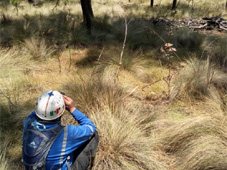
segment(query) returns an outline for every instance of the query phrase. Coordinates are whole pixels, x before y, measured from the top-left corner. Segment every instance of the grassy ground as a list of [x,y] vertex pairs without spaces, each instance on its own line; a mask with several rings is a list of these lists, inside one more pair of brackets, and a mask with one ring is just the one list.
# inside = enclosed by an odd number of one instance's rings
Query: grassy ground
[[[225,0],[219,2],[195,0],[192,9],[192,1],[184,0],[179,1],[176,12],[170,10],[171,4],[168,0],[155,1],[155,6],[151,9],[148,1],[142,0],[133,1],[107,0],[92,1],[95,18],[93,24],[92,35],[87,35],[82,16],[79,1],[63,1],[56,9],[53,2],[38,1],[38,6],[34,7],[22,0],[18,8],[9,4],[7,0],[1,2],[0,55],[0,116],[1,140],[0,169],[24,169],[20,162],[21,153],[23,121],[34,108],[37,97],[44,91],[48,89],[55,89],[64,92],[75,100],[76,105],[80,110],[91,118],[97,126],[100,136],[100,141],[94,169],[116,170],[120,169],[129,170],[146,170],[150,169],[159,170],[188,170],[209,169],[222,170],[227,169],[226,155],[227,151],[227,92],[227,69],[227,37],[226,32],[194,32],[186,28],[176,29],[171,29],[160,23],[155,25],[149,21],[152,17],[158,17],[171,19],[192,18],[200,18],[208,15],[213,16],[221,15],[226,18]],[[125,33],[125,17],[129,23],[125,50],[122,49]],[[63,117],[63,123],[76,124],[67,112]],[[173,47],[178,51],[172,52]]]

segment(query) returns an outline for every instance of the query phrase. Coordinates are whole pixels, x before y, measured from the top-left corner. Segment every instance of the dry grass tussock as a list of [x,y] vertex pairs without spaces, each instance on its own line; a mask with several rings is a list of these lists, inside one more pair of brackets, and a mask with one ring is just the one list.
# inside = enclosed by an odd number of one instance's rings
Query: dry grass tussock
[[176,162],[180,169],[193,170],[197,170],[204,169],[202,170],[215,169],[220,169],[222,170],[227,169],[226,155],[227,147],[227,134],[226,117],[222,117],[221,119],[217,119],[212,117],[206,116],[208,117],[197,117],[189,119],[184,120],[181,122],[171,126],[163,131],[160,139],[164,149],[167,153],[172,154],[176,156]]
[[206,117],[197,117],[184,120],[181,122],[171,126],[165,130],[163,132],[161,136],[163,137],[162,140],[164,145],[163,145],[166,151],[172,153],[176,154],[181,152],[187,144],[188,142],[196,139],[200,137],[201,136],[208,135],[212,135],[220,137],[223,141],[227,139],[227,129],[225,124],[226,122],[219,119],[216,119],[208,116]]
[[35,59],[36,60],[44,60],[48,58],[54,51],[54,49],[46,44],[46,43],[45,39],[32,37],[28,39],[25,39],[23,44],[27,51],[27,52],[31,58]]
[[150,64],[148,60],[142,57],[141,51],[133,51],[125,50],[122,57],[122,61],[121,58],[121,53],[120,49],[113,48],[105,52],[104,53],[103,55],[97,63],[97,67],[96,71],[99,72],[103,72],[113,78],[115,73],[116,75],[119,71],[124,70],[133,73],[138,77],[143,75],[145,71],[145,69],[149,67],[149,63]]
[[182,159],[179,160],[180,170],[200,170],[198,169],[206,170],[215,169],[222,170],[226,170],[227,168],[227,159],[226,161],[227,153],[227,142],[219,137],[210,135],[206,135],[208,136],[202,136],[196,140],[189,142],[186,149],[182,151],[181,156]]
[[[8,114],[17,110],[17,106],[21,105],[24,101],[25,100],[29,100],[30,96],[29,89],[33,86],[35,81],[32,80],[30,76],[25,76],[24,73],[26,70],[30,70],[35,65],[30,63],[29,59],[25,56],[24,56],[22,51],[21,53],[17,47],[10,49],[0,49],[0,102],[0,113],[3,120],[4,118],[3,114]],[[26,95],[23,91],[27,91]],[[0,122],[5,124],[3,121]]]
[[28,63],[25,57],[24,57],[19,54],[19,50],[17,48],[7,49],[2,49],[4,48],[0,49],[0,75],[3,74],[8,71],[11,72],[20,69]]
[[203,48],[205,49],[204,53],[205,55],[209,55],[212,57],[210,57],[212,62],[217,64],[220,67],[226,72],[227,72],[227,47],[227,36],[224,36],[223,34],[223,38],[211,37],[207,37],[207,40],[203,42]]
[[219,93],[218,93],[221,88],[226,88],[227,86],[227,74],[224,73],[215,68],[215,66],[211,64],[209,60],[204,61],[194,58],[189,60],[188,59],[186,67],[181,71],[179,75],[175,80],[173,88],[171,94],[171,98],[182,97],[198,99],[204,98],[204,96],[214,98],[219,98]]
[[5,156],[6,154],[6,150],[1,148],[0,159],[0,169],[3,170],[8,170],[9,169],[8,162],[8,161]]
[[208,115],[213,116],[217,118],[221,118],[225,116],[227,116],[227,107],[226,103],[225,105],[223,101],[225,100],[223,96],[222,100],[218,99],[214,99],[206,98],[205,106],[203,107],[205,107],[204,110],[206,113],[204,114]]
[[[83,112],[88,115],[98,128],[100,140],[98,151],[96,155],[96,159],[94,169],[98,170],[102,169],[107,170],[114,170],[118,169],[127,170],[151,170],[149,169],[158,170],[168,170],[167,165],[159,160],[160,155],[156,148],[152,145],[154,138],[150,136],[150,130],[153,113],[146,114],[139,108],[134,108],[129,104],[125,104],[125,92],[115,84],[106,84],[100,79],[96,79],[93,77],[85,76],[82,78],[79,76],[75,76],[75,80],[71,80],[71,82],[77,82],[66,86],[65,85],[66,93],[73,96],[77,106]],[[68,118],[65,123],[75,124],[75,120]]]
[[149,169],[158,170],[163,170],[168,169],[166,165],[158,160],[159,153],[156,151],[154,151],[154,147],[152,145],[152,140],[154,139],[146,135],[146,125],[143,123],[146,118],[138,114],[129,113],[131,112],[123,107],[115,113],[114,113],[107,109],[101,112],[94,111],[89,114],[92,120],[96,125],[98,129],[100,137],[100,141],[95,163],[94,169],[101,170],[101,169],[108,170],[114,170],[118,169],[127,170],[151,170]]
[[75,101],[78,108],[84,112],[90,112],[90,110],[102,110],[107,107],[113,111],[118,108],[118,106],[122,104],[122,99],[125,95],[123,89],[118,86],[119,85],[113,84],[107,84],[103,82],[101,78],[98,78],[94,76],[93,77],[86,75],[77,75],[70,79],[70,82],[76,82],[74,83],[69,83],[63,87],[63,88],[67,95],[72,96]]

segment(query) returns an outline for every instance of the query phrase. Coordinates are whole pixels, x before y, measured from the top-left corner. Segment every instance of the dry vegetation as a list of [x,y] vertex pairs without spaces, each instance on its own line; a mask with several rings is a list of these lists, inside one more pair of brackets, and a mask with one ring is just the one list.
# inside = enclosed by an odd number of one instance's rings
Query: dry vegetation
[[[0,150],[0,170],[23,169],[21,161],[22,127],[23,121],[34,108],[36,98],[44,91],[48,89],[55,89],[64,92],[75,100],[76,107],[91,118],[98,128],[100,138],[100,142],[93,170],[212,170],[227,170],[227,73],[226,32],[194,32],[186,28],[178,29],[171,29],[160,23],[154,24],[149,21],[153,17],[160,17],[172,19],[202,17],[208,15],[222,15],[226,18],[225,0],[216,2],[201,0],[194,0],[194,7],[190,0],[180,0],[176,11],[170,11],[171,3],[167,0],[156,1],[153,9],[149,9],[149,1],[141,0],[134,1],[106,0],[92,1],[95,18],[93,25],[92,35],[87,35],[82,16],[79,1],[62,1],[58,7],[54,9],[54,2],[39,1],[38,6],[32,7],[22,0],[17,9],[5,0],[1,2],[0,57]],[[125,32],[125,16],[129,22],[127,38],[121,63],[120,61]],[[176,50],[177,55],[171,52],[166,55],[165,42],[171,43]],[[63,117],[63,123],[75,124],[74,119],[66,112]]]

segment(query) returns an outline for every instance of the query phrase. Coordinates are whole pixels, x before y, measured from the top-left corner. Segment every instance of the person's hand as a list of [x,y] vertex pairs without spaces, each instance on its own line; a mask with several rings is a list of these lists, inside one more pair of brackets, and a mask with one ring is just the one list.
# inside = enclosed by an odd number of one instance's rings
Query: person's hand
[[71,98],[64,95],[63,94],[63,98],[65,103],[66,110],[67,110],[71,113],[77,108],[74,106],[74,102]]

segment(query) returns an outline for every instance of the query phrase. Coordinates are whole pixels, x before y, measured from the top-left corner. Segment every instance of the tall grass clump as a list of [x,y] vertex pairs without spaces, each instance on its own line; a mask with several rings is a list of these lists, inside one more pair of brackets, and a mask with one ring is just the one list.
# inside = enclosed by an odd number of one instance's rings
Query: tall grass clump
[[224,73],[218,70],[208,59],[205,61],[194,58],[189,60],[188,59],[186,67],[181,71],[179,75],[175,80],[171,95],[172,98],[181,97],[185,97],[197,99],[201,99],[205,97],[204,96],[217,98],[218,92],[221,88],[226,88],[227,86],[227,74]]
[[172,154],[177,157],[176,163],[181,169],[192,170],[197,170],[202,169],[206,170],[210,169],[219,169],[223,170],[227,168],[226,155],[227,145],[226,140],[227,142],[227,133],[226,120],[222,121],[223,117],[220,119],[215,119],[217,118],[206,116],[208,117],[196,117],[184,120],[171,126],[167,129],[162,132],[161,137],[162,135],[161,142],[163,147],[167,153]]
[[98,17],[96,16],[94,21],[93,19],[93,31],[92,29],[93,35],[97,41],[98,40],[100,42],[105,42],[106,40],[110,41],[109,40],[114,37],[113,36],[112,34],[113,32],[113,25],[111,23],[112,19],[106,14],[105,15]]
[[26,39],[25,40],[23,44],[29,55],[32,59],[39,60],[46,60],[54,51],[54,49],[50,46],[48,46],[45,40],[46,39],[40,38],[30,37],[32,38]]
[[[67,95],[72,96],[78,108],[83,112],[88,115],[97,127],[99,133],[100,139],[99,147],[96,156],[96,160],[94,165],[94,169],[101,170],[101,169],[108,170],[122,169],[123,170],[146,170],[150,169],[157,170],[161,169],[166,170],[167,169],[167,165],[159,160],[159,153],[156,148],[152,145],[154,138],[152,138],[148,132],[150,128],[151,116],[143,113],[141,109],[137,108],[132,109],[136,105],[131,105],[127,102],[124,91],[115,84],[108,84],[99,78],[83,75],[78,76],[74,76],[74,79],[70,78],[70,84],[65,85],[63,89]],[[64,121],[71,124],[72,124],[76,121],[70,118]],[[79,77],[83,76],[83,78]]]
[[73,97],[73,98],[76,102],[77,107],[83,111],[88,112],[91,110],[97,109],[98,110],[102,110],[106,107],[110,108],[112,111],[116,109],[118,105],[120,105],[122,101],[121,102],[122,97],[123,99],[124,93],[123,89],[119,87],[115,84],[105,84],[100,78],[96,78],[84,75],[77,75],[70,79],[70,84],[65,85],[63,88],[67,94]]
[[1,100],[0,107],[0,115],[1,119],[0,122],[1,124],[5,122],[1,120],[5,119],[4,118],[4,116],[2,115],[10,113],[13,108],[13,106],[9,97],[6,91],[5,81],[6,82],[11,82],[12,80],[10,76],[14,75],[17,76],[17,73],[20,68],[20,66],[23,64],[18,56],[18,54],[17,50],[13,49],[0,49],[1,54],[0,55],[0,102]]
[[195,170],[200,169],[207,170],[214,169],[223,170],[227,169],[226,152],[227,154],[227,142],[219,137],[215,136],[207,135],[208,136],[203,136],[199,138],[196,140],[189,142],[187,148],[180,154],[183,159],[179,160],[180,170]]
[[[100,141],[98,151],[96,155],[96,159],[94,169],[101,170],[114,170],[118,169],[125,170],[146,170],[150,169],[155,170],[163,170],[167,169],[166,165],[157,159],[158,155],[158,152],[154,151],[152,145],[152,138],[145,135],[145,129],[140,125],[141,117],[133,115],[133,113],[128,113],[127,109],[122,109],[115,113],[110,112],[110,110],[104,110],[104,112],[91,112],[90,116],[92,120],[96,125],[99,131]],[[119,116],[115,116],[116,113]]]
[[89,44],[91,44],[92,41],[91,40],[87,33],[86,28],[82,26],[74,26],[74,28],[72,30],[69,40],[71,44],[76,45],[80,45],[85,46]]
[[208,37],[206,41],[205,40],[203,46],[205,46],[205,52],[203,57],[205,57],[210,56],[211,60],[211,62],[216,64],[226,72],[227,72],[227,41],[227,37],[223,38],[212,37]]
[[5,150],[2,146],[0,149],[1,149],[0,158],[0,169],[3,170],[8,170],[9,169],[7,157],[6,159],[6,148]]
[[227,139],[227,131],[225,123],[227,122],[223,122],[219,119],[215,119],[217,118],[206,116],[208,117],[196,117],[184,120],[171,126],[162,132],[161,137],[162,135],[161,142],[166,152],[178,155],[180,155],[183,150],[187,147],[189,142],[193,141],[201,137],[201,136],[205,136],[209,135],[217,137],[224,141]]
[[173,37],[174,47],[179,48],[181,48],[185,50],[196,51],[200,50],[201,47],[204,41],[205,37],[204,35],[192,31],[187,28],[182,28],[174,31]]
[[[151,32],[150,29],[151,28],[160,35],[164,38],[166,38],[167,34],[166,33],[165,26],[160,24],[160,25],[153,26],[150,21],[146,20],[139,19],[135,19],[129,20],[128,18],[128,27],[127,40],[127,44],[130,48],[135,49],[135,50],[141,48],[139,47],[147,48],[156,47],[160,47],[163,42],[161,41],[159,37]],[[116,40],[120,41],[118,42],[123,42],[124,38],[125,30],[125,22],[123,18],[119,18],[121,19],[115,20],[113,21],[114,33],[113,31]]]
[[[30,37],[34,34],[37,29],[34,25],[34,23],[32,23],[30,18],[28,18],[24,17],[23,19],[12,21],[12,23],[8,25],[5,26],[7,27],[3,27],[3,30],[7,32],[3,32],[4,38],[4,36],[8,36],[9,40],[10,41],[6,43],[8,44],[9,43],[10,45],[19,44],[25,40],[25,39]],[[10,35],[7,35],[8,33]],[[8,30],[9,28],[9,32]],[[6,35],[4,35],[5,33]]]
[[10,49],[0,49],[0,102],[1,100],[0,109],[1,118],[3,119],[8,116],[2,116],[8,114],[13,113],[13,111],[17,110],[17,105],[20,100],[19,98],[23,96],[23,90],[27,88],[30,85],[26,84],[28,79],[23,73],[23,71],[30,67],[31,67],[29,63],[27,58],[22,55],[17,48],[12,48]]
[[103,55],[97,64],[97,72],[102,72],[110,77],[114,78],[114,74],[116,76],[120,72],[118,71],[124,70],[134,74],[137,76],[140,76],[144,74],[145,73],[145,69],[149,67],[149,61],[143,57],[141,51],[131,51],[127,49],[126,49],[121,58],[121,53],[120,49],[113,48],[104,53]]
[[[26,59],[23,57],[22,59],[19,55],[18,49],[14,48],[9,49],[7,48],[0,48],[0,74],[2,78],[4,76],[2,75],[9,74],[7,73],[12,72],[21,68],[19,67],[23,65],[23,59]],[[26,64],[26,61],[25,62]]]

